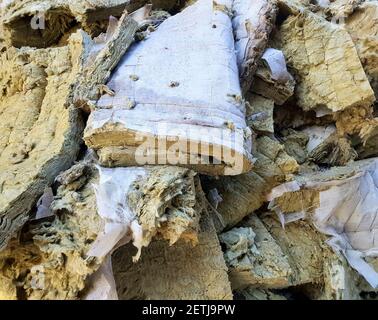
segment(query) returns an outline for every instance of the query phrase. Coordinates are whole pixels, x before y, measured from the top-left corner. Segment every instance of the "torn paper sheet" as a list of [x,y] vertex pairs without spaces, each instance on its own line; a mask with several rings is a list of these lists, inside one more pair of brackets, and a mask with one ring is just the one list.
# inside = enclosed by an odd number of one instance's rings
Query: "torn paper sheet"
[[[298,177],[298,183],[302,190],[310,189],[319,194],[319,203],[317,207],[311,209],[313,221],[318,230],[331,236],[329,243],[335,250],[344,254],[350,265],[360,273],[374,289],[378,287],[378,274],[363,258],[368,257],[378,257],[378,158],[373,159],[357,162],[345,167],[334,168],[316,175],[312,174],[307,177]],[[285,189],[289,192],[296,189],[289,185],[282,185],[271,192],[270,199],[283,195]]]
[[118,296],[116,288],[116,285],[113,273],[112,262],[111,256],[108,256],[102,265],[89,279],[90,284],[87,289],[88,293],[85,295],[84,300],[118,300]]
[[264,53],[262,57],[262,58],[267,64],[268,65],[272,75],[272,78],[282,83],[284,83],[293,79],[289,72],[288,72],[284,55],[282,51],[276,49],[270,48],[268,48]]

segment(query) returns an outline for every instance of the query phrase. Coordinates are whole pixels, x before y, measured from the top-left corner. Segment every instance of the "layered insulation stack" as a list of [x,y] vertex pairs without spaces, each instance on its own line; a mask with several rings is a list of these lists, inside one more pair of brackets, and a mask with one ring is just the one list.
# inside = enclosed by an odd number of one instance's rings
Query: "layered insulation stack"
[[149,1],[139,0],[73,1],[57,0],[0,0],[0,299],[93,300],[128,299],[255,300],[328,299],[362,299],[376,296],[378,285],[377,237],[378,165],[377,53],[378,1],[240,0]]

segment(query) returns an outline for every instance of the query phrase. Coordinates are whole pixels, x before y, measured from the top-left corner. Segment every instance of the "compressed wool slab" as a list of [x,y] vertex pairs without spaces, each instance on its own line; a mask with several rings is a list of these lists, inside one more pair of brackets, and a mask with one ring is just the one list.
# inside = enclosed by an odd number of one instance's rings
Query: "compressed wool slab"
[[95,194],[92,185],[96,180],[97,170],[87,163],[82,162],[72,167],[61,175],[66,177],[63,181],[58,178],[62,183],[56,192],[54,200],[49,207],[54,216],[31,221],[20,234],[20,241],[12,240],[4,251],[0,252],[0,299],[52,300],[78,299],[80,292],[86,287],[86,278],[100,267],[101,260],[88,259],[87,253],[96,237],[102,228],[102,222],[100,217],[97,213]]
[[304,111],[315,110],[320,115],[340,111],[353,106],[370,106],[375,100],[373,91],[362,66],[353,42],[348,32],[339,26],[305,10],[301,13],[289,16],[281,26],[277,38],[288,62],[289,67],[293,68],[297,83],[295,92],[298,104]]
[[[154,157],[160,154],[162,161],[158,164],[191,165],[197,156],[207,156],[207,173],[231,175],[248,171],[252,168],[251,145],[251,133],[245,122],[245,106],[241,98],[241,93],[231,20],[225,11],[213,6],[213,1],[201,0],[180,13],[164,21],[157,30],[147,39],[134,45],[123,59],[107,84],[115,95],[103,95],[97,103],[97,109],[90,115],[84,138],[88,146],[97,150],[104,148],[129,148],[124,156],[118,151],[117,165],[134,165],[157,164]],[[153,155],[152,164],[146,159],[145,154]],[[193,166],[203,172],[198,162]],[[178,159],[174,158],[176,154],[182,155]],[[223,168],[217,171],[217,166]]]
[[[88,92],[101,85],[106,78],[106,74],[117,62],[127,48],[124,43],[116,40],[124,40],[123,35],[135,32],[137,24],[124,13],[119,23],[113,20],[113,29],[93,42],[86,33],[80,30],[70,37],[67,45],[57,48],[35,50],[27,48],[19,49],[11,48],[2,53],[0,59],[1,72],[0,123],[2,134],[0,141],[0,250],[5,246],[7,241],[23,224],[28,218],[28,214],[38,198],[44,191],[45,187],[51,185],[58,173],[68,168],[76,158],[80,145],[84,125],[78,109],[73,106],[74,93],[78,91],[84,96],[89,96]],[[83,89],[84,76],[90,68],[94,80],[89,89]],[[108,66],[108,70],[100,69],[98,60]]]
[[377,52],[378,46],[378,1],[372,1],[364,3],[357,7],[354,13],[345,20],[345,27],[350,34],[356,46],[357,50],[365,71],[368,77],[376,96],[378,96],[378,56]]
[[35,50],[27,49],[10,49],[1,54],[0,61],[0,129],[2,133],[0,139],[0,250],[4,247],[9,239],[22,225],[28,218],[27,214],[43,192],[46,186],[52,183],[56,175],[61,171],[68,168],[75,159],[80,145],[80,137],[83,127],[78,111],[69,103],[70,87],[79,71],[82,48],[82,37],[78,33],[70,42],[69,46],[59,48]]
[[120,299],[132,299],[167,300],[171,299],[186,300],[209,300],[232,299],[232,294],[227,274],[227,269],[217,235],[211,219],[205,214],[201,221],[201,229],[199,235],[199,243],[195,248],[180,241],[171,247],[165,241],[154,241],[148,248],[144,250],[140,262],[132,264],[132,251],[130,246],[125,246],[113,255],[113,266]]
[[229,275],[233,290],[252,286],[256,286],[266,288],[279,288],[289,286],[289,277],[292,273],[288,259],[260,221],[256,216],[251,216],[248,223],[243,228],[234,228],[220,235],[220,241],[226,248],[225,255],[225,259],[229,269]]
[[228,176],[217,179],[211,178],[203,184],[205,190],[217,189],[218,192],[223,199],[216,208],[221,220],[220,225],[216,225],[218,231],[234,226],[250,214],[261,207],[266,201],[266,196],[272,189],[283,182],[288,180],[290,175],[298,169],[298,164],[295,159],[287,154],[284,149],[284,146],[268,137],[264,136],[257,140],[256,160],[254,170],[248,173],[236,176]]
[[262,218],[262,221],[269,233],[281,249],[288,262],[291,267],[292,273],[289,278],[290,285],[300,285],[308,283],[321,283],[323,275],[323,263],[331,258],[332,253],[331,250],[324,250],[323,242],[325,237],[316,231],[314,227],[310,225],[305,221],[297,221],[286,224],[284,228],[278,219],[270,214]]

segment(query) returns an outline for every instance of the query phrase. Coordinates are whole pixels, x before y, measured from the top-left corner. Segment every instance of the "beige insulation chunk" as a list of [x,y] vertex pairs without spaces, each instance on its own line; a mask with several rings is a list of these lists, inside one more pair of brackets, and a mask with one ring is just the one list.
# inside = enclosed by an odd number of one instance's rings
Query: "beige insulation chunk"
[[[307,222],[299,221],[288,224],[283,228],[280,222],[270,215],[264,214],[259,217],[252,216],[242,223],[242,228],[236,228],[231,230],[237,234],[239,230],[249,228],[255,233],[253,248],[248,254],[256,259],[253,264],[244,258],[236,267],[230,266],[230,278],[233,285],[239,287],[236,291],[236,298],[250,300],[296,299],[298,295],[317,300],[338,300],[361,299],[361,294],[364,290],[368,292],[372,290],[356,272],[350,268],[343,257],[335,254],[324,244],[324,237],[315,231]],[[264,273],[257,283],[254,275],[263,269],[268,270],[265,266],[270,266],[271,270],[274,270],[273,274],[281,274],[288,284],[282,288],[278,282],[271,286],[273,280],[278,280],[269,273]],[[225,255],[227,261],[228,250]],[[246,283],[250,285],[245,288]]]
[[196,245],[198,241],[197,237],[200,214],[205,205],[202,190],[198,176],[192,171],[188,169],[175,167],[158,167],[150,169],[147,177],[134,183],[129,191],[129,207],[136,213],[139,222],[142,226],[144,233],[143,237],[146,242],[145,247],[157,235],[166,240],[172,245],[180,239],[184,239],[186,241]]
[[311,11],[335,23],[343,23],[343,19],[347,18],[351,14],[352,14],[356,7],[365,0],[277,0],[281,10],[286,14],[298,13],[306,9]]
[[[293,188],[286,185],[287,189],[282,193],[277,190],[273,190],[271,198],[278,198],[280,203],[278,205],[284,213],[289,208],[285,204],[297,202],[301,203],[302,211],[311,215],[311,219],[318,230],[330,236],[327,242],[334,250],[343,254],[351,266],[360,273],[373,288],[378,288],[378,274],[371,262],[376,256],[375,240],[376,236],[377,194],[377,158],[355,162],[343,167],[337,167],[324,171],[296,177],[297,186]],[[297,191],[305,192],[311,196],[305,198],[301,198]],[[293,190],[299,196],[296,202],[293,198]]]
[[302,129],[300,133],[306,135],[308,138],[308,142],[306,148],[305,148],[308,154],[308,160],[312,161],[320,165],[341,166],[345,165],[349,162],[355,160],[358,156],[356,151],[352,148],[350,140],[343,135],[339,135],[336,130],[336,128],[333,124],[326,126],[309,126]]
[[[112,26],[107,33],[92,41],[88,35],[80,30],[71,36],[67,46],[49,49],[18,49],[10,48],[1,55],[2,74],[0,104],[0,126],[4,133],[0,140],[0,232],[0,249],[6,244],[6,240],[27,220],[27,214],[46,187],[51,184],[58,173],[68,168],[76,158],[81,142],[83,126],[79,111],[73,106],[73,97],[78,87],[84,96],[95,84],[100,85],[106,79],[105,75],[108,71],[101,68],[92,68],[99,65],[99,60],[110,69],[115,66],[120,58],[117,50],[124,51],[128,48],[121,43],[114,45],[115,41],[124,40],[123,33],[135,31],[134,24],[124,23],[129,18],[124,15],[120,22],[112,21]],[[92,81],[90,87],[84,76],[90,70]]]
[[219,236],[220,242],[224,244],[226,248],[224,255],[229,269],[229,275],[233,290],[247,287],[249,286],[269,288],[280,288],[289,286],[289,277],[293,272],[286,256],[259,219],[255,216],[251,216],[245,224],[240,228],[234,228],[224,233]]
[[324,269],[324,284],[323,290],[312,290],[309,287],[308,293],[312,299],[325,300],[361,300],[360,294],[362,290],[358,285],[362,278],[349,266],[344,258],[339,256],[325,260]]
[[74,90],[74,102],[76,106],[84,109],[88,109],[88,102],[91,100],[97,100],[100,96],[105,83],[107,82],[113,70],[134,40],[134,36],[138,28],[138,23],[125,12],[121,17],[119,21],[111,17],[107,33],[96,39],[94,47],[88,58],[88,62],[80,75],[77,87]]
[[59,188],[51,207],[56,216],[52,218],[31,222],[22,233],[19,241],[14,240],[9,245],[0,255],[0,277],[6,281],[0,281],[0,297],[6,296],[10,299],[44,299],[48,300],[63,299],[77,299],[86,284],[85,279],[98,268],[101,261],[87,257],[86,255],[102,226],[102,222],[96,211],[96,201],[92,186],[95,180],[93,168],[87,165],[81,165],[81,167],[76,166],[70,171],[76,173]]
[[261,207],[266,201],[266,197],[272,188],[280,184],[284,181],[289,181],[293,172],[298,169],[298,165],[294,158],[288,156],[284,149],[284,147],[277,142],[267,137],[260,137],[265,141],[259,140],[264,143],[257,143],[256,162],[252,172],[234,177],[225,177],[218,179],[212,179],[204,184],[204,189],[208,190],[216,188],[223,199],[219,204],[216,210],[219,214],[221,218],[220,225],[217,224],[217,231],[234,226],[248,215]]
[[251,129],[257,132],[268,133],[274,133],[274,122],[273,117],[274,105],[274,101],[255,94],[248,94],[246,98],[248,102],[247,115],[247,122]]
[[280,247],[287,259],[292,270],[289,280],[291,285],[297,285],[309,283],[316,284],[322,283],[324,256],[332,254],[331,250],[323,249],[323,244],[324,238],[310,225],[305,221],[297,221],[292,223],[286,224],[284,229],[279,221],[271,216],[267,216],[261,219],[268,231]]
[[248,300],[295,300],[299,299],[324,300],[358,300],[365,299],[371,293],[373,297],[377,294],[361,282],[362,278],[353,270],[348,266],[346,261],[341,257],[326,251],[324,259],[322,281],[319,283],[311,283],[294,286],[281,289],[268,289],[252,286],[241,290],[237,290],[236,295],[237,299]]
[[308,152],[307,148],[309,143],[309,136],[305,133],[307,132],[297,131],[293,129],[286,129],[281,132],[282,136],[283,143],[286,151],[288,155],[292,156],[299,163],[297,164],[302,164],[306,162],[308,157]]
[[79,25],[83,29],[90,34],[97,34],[105,29],[111,15],[119,17],[125,9],[131,12],[144,5],[147,1],[141,0],[78,0],[74,1],[58,0],[17,0],[11,2],[3,8],[3,12],[1,21],[4,32],[4,38],[8,44],[18,47],[26,46],[37,47],[47,47],[59,42],[63,35]]
[[298,171],[299,166],[297,162],[294,158],[290,156],[286,153],[284,145],[280,144],[279,142],[272,139],[266,136],[263,136],[258,138],[256,142],[259,150],[264,155],[268,158],[272,160],[284,173],[294,173]]
[[[147,39],[136,44],[129,50],[110,79],[107,85],[115,94],[101,96],[95,111],[90,115],[84,137],[86,144],[97,151],[103,149],[106,154],[100,151],[100,162],[105,165],[139,166],[149,164],[166,164],[192,167],[201,172],[223,175],[236,175],[250,170],[252,166],[251,145],[251,133],[245,122],[245,108],[240,89],[232,29],[231,19],[224,10],[214,10],[214,3],[209,0],[200,0],[176,15],[165,20]],[[203,69],[209,70],[204,74]]]
[[378,118],[374,118],[373,108],[367,108],[355,107],[339,113],[334,116],[336,123],[337,130],[340,135],[349,135],[354,138],[354,147],[356,150],[360,159],[378,156],[378,146],[377,142],[378,132]]
[[375,119],[370,119],[364,122],[361,130],[359,135],[361,139],[361,144],[356,148],[360,158],[366,158],[374,156],[378,156],[378,145],[377,141],[378,137],[378,118],[373,118]]
[[142,248],[149,245],[153,237],[162,238],[169,241],[171,246],[181,238],[193,245],[197,244],[198,225],[201,213],[207,206],[198,178],[194,173],[188,169],[176,167],[137,167],[109,169],[99,167],[99,179],[98,184],[94,186],[99,216],[105,221],[105,225],[92,247],[89,255],[102,258],[110,254],[121,245],[132,240],[134,245],[139,249],[134,261],[138,260],[142,252]]
[[234,0],[232,5],[233,19],[233,24],[235,36],[235,46],[237,54],[239,69],[243,92],[246,93],[251,86],[253,80],[253,76],[256,71],[258,62],[264,52],[276,19],[277,9],[276,2],[272,0],[256,0],[252,1]]
[[[0,255],[0,278],[5,280],[0,283],[0,297],[8,297],[12,299],[79,299],[87,292],[88,277],[99,269],[105,257],[91,257],[90,253],[103,229],[105,223],[98,214],[98,204],[93,186],[98,183],[98,170],[88,160],[77,164],[57,177],[57,181],[60,185],[51,207],[54,217],[30,222],[22,233],[19,241],[14,240]],[[201,190],[195,188],[194,174],[185,169],[172,167],[152,168],[145,178],[134,182],[134,187],[125,191],[129,199],[139,200],[134,210],[133,200],[128,201],[143,232],[143,244],[147,246],[153,237],[166,239],[173,244],[180,239],[190,248],[198,242],[199,219],[201,212]]]
[[365,108],[358,107],[354,107],[335,114],[334,117],[335,123],[337,130],[340,135],[346,135],[344,134],[352,135],[359,134],[362,128],[368,123],[373,119],[373,108],[369,107]]
[[372,2],[367,2],[360,5],[353,14],[346,19],[344,26],[351,36],[356,46],[357,51],[374,92],[378,97],[378,21],[378,1],[370,1]]
[[343,166],[356,159],[358,155],[356,151],[351,147],[350,141],[346,138],[340,137],[335,133],[326,139],[309,153],[309,159],[313,161],[318,164],[324,165],[337,166]]
[[271,72],[267,66],[261,65],[257,70],[255,76],[253,84],[251,91],[274,101],[277,105],[281,105],[285,103],[294,93],[295,85],[295,81],[292,77],[286,81],[278,81],[273,78]]
[[8,240],[22,225],[28,218],[28,213],[47,185],[51,184],[58,173],[71,165],[79,150],[80,137],[83,127],[78,111],[69,103],[70,87],[75,81],[82,64],[82,54],[84,37],[80,32],[70,38],[70,45],[57,49],[36,50],[11,48],[0,55],[0,85],[1,89],[0,104],[0,129],[2,133],[0,139],[0,249],[4,248]]
[[213,223],[208,216],[204,215],[201,220],[198,245],[194,247],[181,241],[170,247],[166,241],[153,241],[149,247],[144,250],[140,261],[135,264],[132,263],[132,255],[135,253],[129,245],[118,250],[113,256],[113,265],[119,297],[125,299],[168,300],[172,299],[205,300],[228,300],[233,298],[227,274],[227,269]]
[[375,98],[358,56],[357,51],[351,38],[347,31],[335,24],[329,22],[305,10],[298,14],[289,16],[281,26],[276,38],[287,59],[289,67],[293,70],[297,81],[296,94],[298,105],[305,111],[314,110],[321,114],[340,111],[353,106],[369,106],[374,102]]
[[341,20],[346,18],[353,13],[353,11],[365,0],[335,0],[333,1],[329,1],[329,3],[324,9],[326,15],[332,17],[335,22],[344,22]]
[[[246,299],[255,299],[270,300],[270,295],[280,294],[275,298],[282,297],[282,293],[271,293],[271,289],[288,289],[284,295],[290,298],[290,288],[298,288],[304,295],[313,299],[340,299],[357,298],[360,291],[356,284],[357,277],[347,265],[343,258],[336,255],[328,248],[324,244],[325,237],[320,234],[306,221],[298,221],[287,224],[283,227],[279,221],[270,214],[266,213],[259,217],[252,215],[242,223],[240,227],[234,228],[224,233],[219,236],[221,243],[224,243],[225,249],[224,256],[229,269],[230,280],[234,289]],[[350,278],[355,282],[349,283]]]

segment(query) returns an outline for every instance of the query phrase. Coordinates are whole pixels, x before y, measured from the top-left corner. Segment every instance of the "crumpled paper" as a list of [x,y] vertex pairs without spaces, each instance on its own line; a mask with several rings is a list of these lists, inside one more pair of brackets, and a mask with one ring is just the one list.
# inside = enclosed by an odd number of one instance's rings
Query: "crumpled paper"
[[298,191],[298,187],[301,189],[313,189],[319,192],[320,205],[315,210],[312,216],[313,222],[316,228],[321,232],[332,237],[326,242],[336,251],[343,254],[352,268],[359,272],[373,288],[378,288],[378,274],[365,260],[366,257],[378,257],[378,158],[369,161],[365,161],[361,167],[357,169],[354,175],[345,179],[324,181],[291,182],[280,186],[273,190],[267,199],[273,200],[286,192]]

